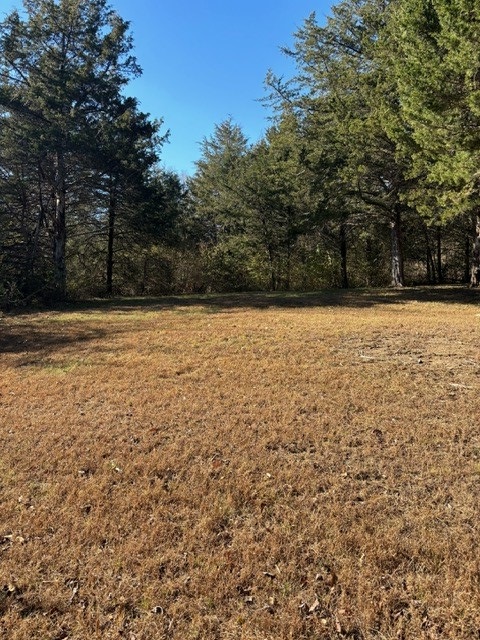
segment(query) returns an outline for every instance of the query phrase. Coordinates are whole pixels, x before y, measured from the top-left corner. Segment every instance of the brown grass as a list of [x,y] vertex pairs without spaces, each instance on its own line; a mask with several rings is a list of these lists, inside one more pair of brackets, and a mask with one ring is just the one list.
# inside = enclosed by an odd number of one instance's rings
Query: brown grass
[[64,311],[3,316],[0,323],[0,637],[11,640],[162,639],[255,640],[352,638],[359,640],[478,638],[480,633],[480,370],[478,294],[453,289],[278,296],[256,295],[94,303]]

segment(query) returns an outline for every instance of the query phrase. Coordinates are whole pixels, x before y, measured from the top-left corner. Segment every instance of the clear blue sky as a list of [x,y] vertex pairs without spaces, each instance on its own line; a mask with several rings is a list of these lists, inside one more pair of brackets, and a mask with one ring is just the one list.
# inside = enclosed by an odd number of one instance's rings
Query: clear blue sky
[[[165,130],[170,129],[170,141],[162,150],[162,164],[181,173],[193,173],[195,160],[200,156],[199,142],[213,133],[214,125],[231,116],[252,142],[260,137],[268,125],[267,109],[257,101],[264,96],[263,82],[269,67],[278,75],[291,76],[293,63],[280,52],[280,47],[293,44],[292,34],[314,10],[320,23],[328,15],[331,3],[327,0],[110,0],[110,4],[125,19],[130,21],[137,59],[144,73],[128,87],[127,93],[138,98],[142,109],[156,118],[163,118]],[[21,8],[21,0],[0,0],[0,15],[16,7]]]

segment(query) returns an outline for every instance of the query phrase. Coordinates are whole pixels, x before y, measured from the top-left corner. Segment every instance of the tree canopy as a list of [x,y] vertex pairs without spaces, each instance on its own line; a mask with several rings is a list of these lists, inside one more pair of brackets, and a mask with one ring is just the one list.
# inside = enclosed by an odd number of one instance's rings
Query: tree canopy
[[252,289],[311,289],[326,286],[364,286],[448,281],[480,284],[480,233],[479,128],[480,108],[478,30],[480,7],[468,0],[340,0],[323,24],[313,14],[306,17],[285,54],[293,59],[297,72],[285,80],[267,72],[265,101],[273,116],[261,139],[251,142],[233,118],[226,118],[202,141],[194,175],[186,179],[161,167],[161,147],[169,140],[162,124],[140,110],[137,98],[125,94],[130,80],[141,74],[128,24],[103,0],[24,0],[24,12],[12,11],[0,24],[0,301],[121,293],[158,293]]

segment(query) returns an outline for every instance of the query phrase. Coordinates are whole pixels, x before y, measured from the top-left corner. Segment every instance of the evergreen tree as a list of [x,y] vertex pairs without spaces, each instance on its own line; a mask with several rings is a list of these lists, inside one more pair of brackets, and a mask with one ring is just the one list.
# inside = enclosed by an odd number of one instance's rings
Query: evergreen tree
[[206,258],[205,270],[209,273],[212,287],[226,290],[249,288],[247,272],[251,249],[247,233],[247,221],[248,211],[240,185],[244,168],[243,160],[249,148],[248,141],[239,125],[229,118],[215,126],[212,136],[204,139],[201,145],[201,157],[196,164],[196,172],[188,184],[195,213],[197,230],[202,229],[200,242],[204,244],[204,254]]
[[264,138],[257,143],[244,157],[244,170],[237,189],[248,208],[246,219],[246,228],[253,244],[268,256],[269,286],[272,290],[291,288],[296,245],[300,236],[309,233],[313,230],[315,208],[310,197],[310,189],[303,163],[305,149],[299,128],[299,123],[293,112],[285,111],[277,124],[269,128]]
[[127,237],[133,226],[139,227],[138,212],[145,210],[145,204],[153,195],[147,185],[150,180],[150,173],[157,163],[161,146],[167,140],[168,134],[160,136],[159,132],[162,122],[152,122],[147,115],[138,110],[137,101],[132,98],[121,98],[109,106],[108,110],[104,111],[98,127],[99,134],[97,138],[98,150],[94,158],[94,167],[99,177],[98,186],[99,194],[105,203],[105,219],[107,231],[106,282],[106,293],[111,295],[113,291],[114,249],[115,240],[120,226]]
[[[323,27],[318,24],[313,13],[305,22],[303,27],[297,31],[294,50],[288,52],[296,60],[298,72],[293,84],[294,90],[288,98],[314,123],[313,113],[318,112],[317,122],[329,129],[328,143],[330,147],[326,152],[339,159],[335,166],[337,188],[341,180],[344,197],[338,212],[341,218],[345,219],[345,205],[363,211],[365,217],[375,216],[379,224],[389,224],[391,232],[391,281],[394,286],[404,285],[402,238],[402,219],[408,211],[403,203],[403,194],[409,187],[407,176],[408,163],[397,156],[395,143],[387,132],[383,120],[386,98],[394,102],[388,71],[377,49],[379,39],[388,19],[388,4],[381,0],[344,0],[332,8],[332,15]],[[281,96],[286,94],[270,75],[269,82]],[[327,142],[326,136],[319,135],[321,143]]]
[[139,74],[139,69],[131,53],[132,44],[127,23],[109,8],[105,0],[24,0],[25,19],[15,10],[0,25],[0,106],[5,120],[15,117],[19,127],[18,134],[28,147],[30,155],[39,162],[44,191],[50,191],[48,206],[43,212],[51,236],[54,273],[54,289],[58,297],[65,298],[67,282],[66,251],[68,219],[68,208],[72,203],[72,186],[84,166],[80,159],[95,153],[98,130],[104,112],[118,99],[119,93],[131,77]]
[[[472,216],[473,251],[470,282],[472,286],[480,285],[480,185],[478,168],[480,159],[480,90],[478,84],[478,70],[480,66],[479,37],[480,6],[471,0],[402,0],[396,5],[391,25],[390,42],[395,46],[396,62],[393,68],[398,87],[403,119],[410,129],[415,145],[413,174],[420,176],[436,204],[437,215],[444,221],[454,216],[461,216],[469,212]],[[420,194],[416,204],[425,205]]]
[[215,126],[214,132],[210,138],[205,138],[201,145],[201,157],[196,163],[196,171],[194,177],[189,183],[197,214],[202,215],[209,224],[213,242],[223,235],[232,233],[237,230],[243,228],[243,212],[237,189],[238,182],[241,171],[241,160],[248,150],[248,142],[240,127],[229,118]]

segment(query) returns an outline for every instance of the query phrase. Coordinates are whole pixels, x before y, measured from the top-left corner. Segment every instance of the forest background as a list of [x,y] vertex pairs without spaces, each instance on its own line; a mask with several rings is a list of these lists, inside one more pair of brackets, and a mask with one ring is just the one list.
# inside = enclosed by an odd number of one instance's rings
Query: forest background
[[480,281],[479,150],[480,89],[479,10],[474,1],[346,0],[336,4],[322,27],[312,13],[295,33],[294,46],[284,52],[295,62],[296,74],[285,80],[267,72],[265,100],[275,114],[263,138],[250,144],[239,124],[228,118],[216,125],[212,135],[204,139],[194,175],[187,179],[160,165],[168,125],[142,112],[137,99],[124,93],[130,80],[140,73],[128,24],[103,0],[24,0],[23,12],[12,11],[0,24],[0,301],[5,304],[118,294],[133,295],[262,290],[310,290],[322,288],[467,282],[476,287]]

